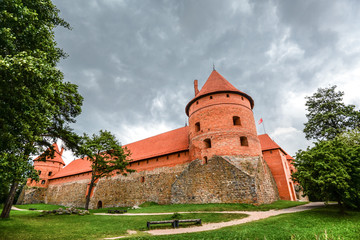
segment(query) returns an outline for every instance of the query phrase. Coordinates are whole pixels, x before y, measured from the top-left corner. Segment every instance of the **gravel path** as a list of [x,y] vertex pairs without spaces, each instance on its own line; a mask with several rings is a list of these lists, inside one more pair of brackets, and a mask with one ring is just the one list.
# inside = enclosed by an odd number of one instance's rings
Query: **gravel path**
[[[307,204],[291,208],[277,210],[261,211],[226,211],[204,212],[190,212],[193,213],[229,213],[242,214],[246,214],[249,216],[242,219],[237,219],[226,222],[214,223],[208,223],[201,226],[195,226],[186,228],[168,229],[161,229],[145,231],[147,233],[154,235],[167,235],[188,233],[206,231],[218,229],[225,227],[237,225],[258,220],[282,214],[299,212],[308,210],[324,206],[324,202],[312,202]],[[169,215],[174,213],[127,213],[123,214],[110,214],[113,215],[125,215],[129,216],[140,215]],[[117,239],[122,238],[128,236],[119,236],[121,237],[107,238],[104,239]],[[109,214],[103,213],[97,213],[97,215],[107,215]],[[181,213],[190,213],[188,212],[178,212]]]

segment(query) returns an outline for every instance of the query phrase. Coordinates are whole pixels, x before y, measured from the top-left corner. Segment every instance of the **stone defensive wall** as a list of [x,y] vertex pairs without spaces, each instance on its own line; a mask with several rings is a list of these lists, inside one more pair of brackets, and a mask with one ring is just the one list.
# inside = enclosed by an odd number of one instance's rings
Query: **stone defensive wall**
[[[161,204],[192,203],[248,203],[257,204],[270,203],[279,199],[277,188],[269,168],[261,157],[247,157],[247,158],[224,156],[226,157],[214,157],[205,162],[202,160],[197,160],[187,163],[169,167],[169,166],[157,168],[151,170],[135,172],[126,176],[118,175],[108,178],[103,178],[98,181],[91,198],[90,208],[98,208],[100,201],[102,207],[130,206],[138,205],[149,201]],[[34,201],[76,207],[83,207],[85,204],[85,197],[89,182],[89,179],[80,179],[69,182],[65,182],[57,184],[52,184],[47,188],[26,188],[24,192],[26,197],[19,199],[21,203],[33,203]]]

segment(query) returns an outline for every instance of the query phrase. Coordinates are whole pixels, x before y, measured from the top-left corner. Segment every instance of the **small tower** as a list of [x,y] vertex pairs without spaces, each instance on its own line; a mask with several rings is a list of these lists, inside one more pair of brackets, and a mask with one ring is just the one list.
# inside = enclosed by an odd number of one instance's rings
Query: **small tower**
[[39,171],[39,178],[40,178],[39,182],[33,181],[35,180],[28,179],[27,184],[27,186],[32,187],[42,187],[46,188],[48,185],[49,178],[50,178],[62,169],[65,165],[65,164],[62,158],[62,154],[64,150],[64,148],[62,148],[60,152],[57,143],[55,143],[51,146],[53,146],[55,151],[54,156],[53,158],[49,157],[46,157],[46,160],[39,160],[39,157],[34,160],[34,169]]
[[201,159],[205,162],[214,155],[223,156],[262,156],[261,147],[257,134],[255,122],[252,110],[254,106],[254,100],[248,95],[238,90],[214,69],[200,91],[198,89],[198,84],[196,79],[194,83],[195,96],[187,105],[185,109],[186,113],[189,117],[189,137],[190,143],[189,147],[190,155],[190,160]]

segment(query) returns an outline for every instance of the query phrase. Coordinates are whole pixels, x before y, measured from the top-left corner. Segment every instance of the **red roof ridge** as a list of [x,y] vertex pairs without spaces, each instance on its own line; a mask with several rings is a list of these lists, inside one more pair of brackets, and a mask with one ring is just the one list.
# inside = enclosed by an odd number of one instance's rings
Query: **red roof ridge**
[[189,149],[189,145],[188,136],[189,127],[185,126],[180,128],[159,134],[151,137],[128,144],[123,146],[129,149],[132,154],[130,157],[134,161],[150,158],[176,152],[187,150]]
[[219,73],[215,70],[213,70],[205,83],[201,89],[196,95],[187,105],[185,109],[187,116],[189,111],[190,105],[198,99],[202,97],[213,93],[222,92],[230,92],[234,93],[239,94],[245,97],[250,101],[251,107],[252,109],[254,106],[254,102],[252,98],[248,95],[245,93],[240,91],[235,87]]

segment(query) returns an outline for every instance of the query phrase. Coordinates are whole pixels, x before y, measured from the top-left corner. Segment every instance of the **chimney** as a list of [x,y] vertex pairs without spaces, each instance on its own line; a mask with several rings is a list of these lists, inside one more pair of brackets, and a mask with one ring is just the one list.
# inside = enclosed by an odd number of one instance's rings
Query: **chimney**
[[64,149],[64,147],[61,148],[60,156],[62,156]]
[[195,79],[194,82],[194,86],[195,96],[199,93],[198,84],[198,80]]

